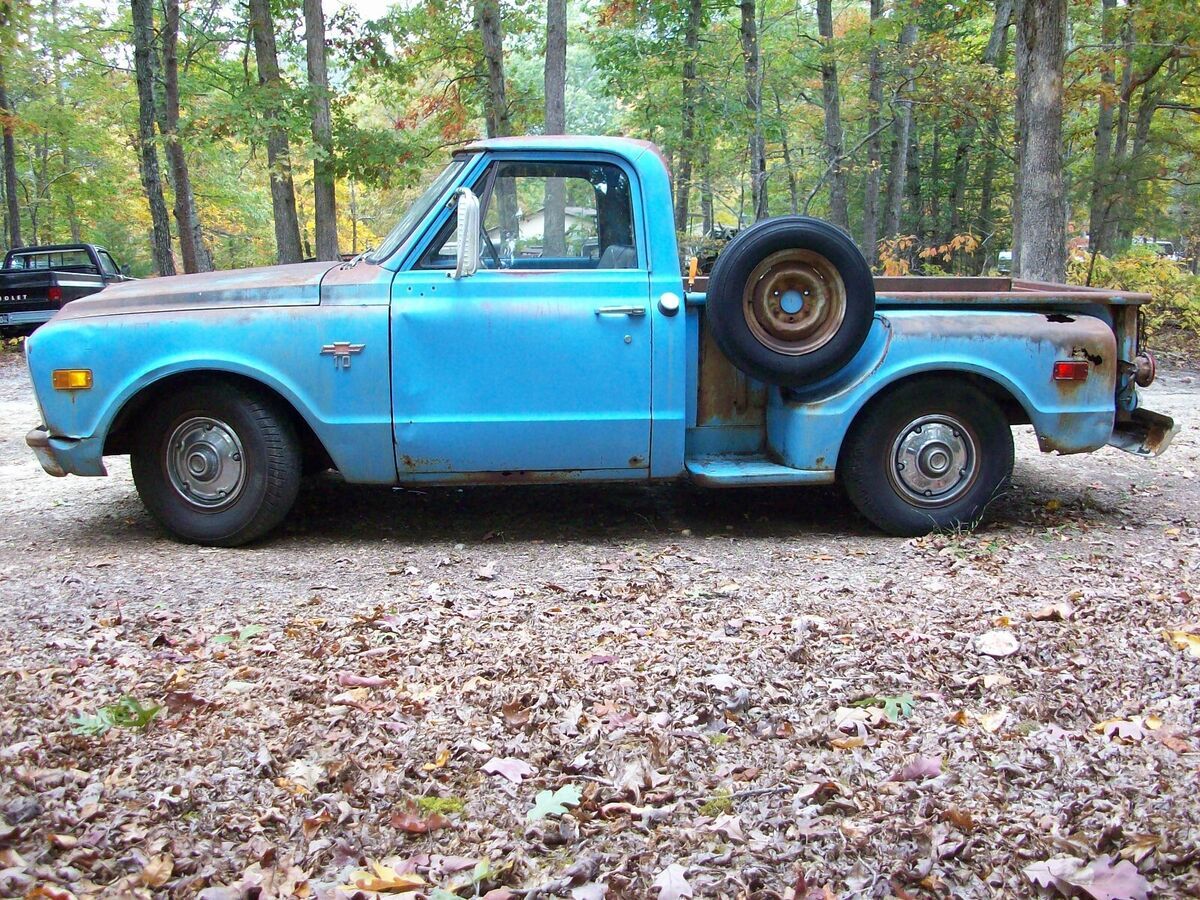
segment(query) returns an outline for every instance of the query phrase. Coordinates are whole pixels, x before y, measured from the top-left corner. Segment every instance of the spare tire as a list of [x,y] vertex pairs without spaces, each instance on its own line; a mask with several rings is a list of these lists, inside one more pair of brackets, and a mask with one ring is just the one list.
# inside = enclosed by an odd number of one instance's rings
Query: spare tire
[[811,217],[787,216],[757,222],[737,235],[718,256],[708,285],[706,309],[715,342],[735,366],[755,378],[770,384],[797,387],[828,377],[847,364],[863,345],[873,320],[875,304],[874,282],[870,267],[850,236],[834,225]]

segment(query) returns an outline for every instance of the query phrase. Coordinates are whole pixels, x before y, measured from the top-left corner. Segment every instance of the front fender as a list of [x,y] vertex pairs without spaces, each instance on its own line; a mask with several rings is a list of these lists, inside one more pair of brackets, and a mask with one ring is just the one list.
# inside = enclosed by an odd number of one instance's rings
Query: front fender
[[[168,378],[193,373],[227,373],[255,381],[280,395],[305,420],[348,480],[391,483],[396,479],[392,453],[387,308],[378,306],[315,306],[268,309],[202,310],[165,316],[156,314],[114,316],[53,322],[32,338],[27,351],[31,374],[49,435],[101,446],[121,410],[144,390]],[[94,384],[91,391],[58,392],[49,383],[54,368],[91,368]],[[337,366],[332,355],[322,355],[322,347],[342,340],[364,345],[347,367]]]

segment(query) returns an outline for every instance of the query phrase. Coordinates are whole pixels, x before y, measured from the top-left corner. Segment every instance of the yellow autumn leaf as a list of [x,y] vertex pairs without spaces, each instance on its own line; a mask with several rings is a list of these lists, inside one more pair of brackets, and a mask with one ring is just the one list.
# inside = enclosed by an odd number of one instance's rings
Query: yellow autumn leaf
[[425,880],[415,873],[399,873],[394,868],[374,860],[368,860],[370,868],[357,870],[350,874],[351,884],[340,886],[340,890],[351,892],[358,890],[380,892],[395,892],[399,893],[416,891],[425,885]]
[[1200,634],[1180,630],[1164,631],[1164,635],[1176,648],[1187,651],[1190,656],[1200,658]]

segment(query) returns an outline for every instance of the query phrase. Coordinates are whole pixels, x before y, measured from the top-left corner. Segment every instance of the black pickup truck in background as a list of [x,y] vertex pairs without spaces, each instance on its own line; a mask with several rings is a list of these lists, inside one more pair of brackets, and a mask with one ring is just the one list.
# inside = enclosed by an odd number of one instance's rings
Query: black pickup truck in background
[[65,304],[80,297],[95,293],[112,283],[130,280],[105,249],[89,244],[63,244],[23,247],[9,251],[0,270],[0,334],[28,333],[46,321]]

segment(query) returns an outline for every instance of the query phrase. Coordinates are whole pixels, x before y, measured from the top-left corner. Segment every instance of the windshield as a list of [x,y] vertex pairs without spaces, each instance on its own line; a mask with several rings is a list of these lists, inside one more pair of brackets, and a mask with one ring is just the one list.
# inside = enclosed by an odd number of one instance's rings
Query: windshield
[[438,176],[408,209],[375,251],[366,258],[374,264],[383,261],[407,240],[416,227],[442,197],[447,187],[457,176],[468,160],[465,156],[454,159]]

